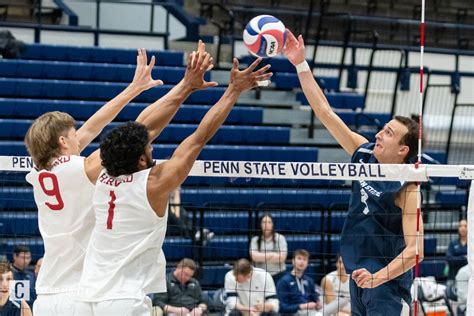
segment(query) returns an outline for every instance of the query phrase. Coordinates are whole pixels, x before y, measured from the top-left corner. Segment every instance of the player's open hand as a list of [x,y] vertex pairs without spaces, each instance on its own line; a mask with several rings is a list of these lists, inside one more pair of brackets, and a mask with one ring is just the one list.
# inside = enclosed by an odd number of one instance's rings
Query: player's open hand
[[354,270],[352,273],[352,279],[354,280],[358,287],[363,288],[374,288],[380,285],[385,282],[381,279],[376,277],[375,274],[370,273],[369,271],[363,268],[362,269]]
[[148,64],[146,51],[143,47],[138,50],[137,60],[137,64],[134,77],[132,81],[131,86],[141,91],[145,91],[149,89],[163,84],[163,80],[154,80],[152,77],[152,71],[155,64],[155,56],[152,56],[149,64]]
[[190,88],[194,91],[211,87],[215,87],[219,84],[216,82],[209,82],[205,81],[204,77],[205,73],[213,68],[213,59],[210,54],[205,51],[205,45],[200,39],[199,41],[197,51],[191,52],[188,56],[186,73],[183,79],[185,85]]
[[241,71],[238,70],[239,64],[237,58],[234,58],[233,63],[233,67],[231,71],[230,79],[230,83],[229,88],[231,86],[239,92],[247,91],[255,87],[259,86],[259,82],[264,82],[268,80],[273,74],[271,72],[267,72],[271,65],[267,65],[257,70],[255,70],[258,65],[262,60],[262,58],[259,58],[252,63],[249,67]]
[[294,34],[288,29],[286,31],[287,38],[283,50],[284,54],[293,65],[295,66],[305,61],[305,47],[302,35],[299,35],[297,39]]

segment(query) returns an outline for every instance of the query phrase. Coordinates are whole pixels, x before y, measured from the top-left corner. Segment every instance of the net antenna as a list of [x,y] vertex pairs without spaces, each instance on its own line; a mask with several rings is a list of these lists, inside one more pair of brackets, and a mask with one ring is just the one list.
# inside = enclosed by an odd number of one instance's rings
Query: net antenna
[[[419,85],[420,89],[419,94],[419,105],[418,122],[419,126],[418,135],[418,155],[416,164],[416,168],[419,168],[422,162],[422,149],[423,127],[423,73],[424,75],[423,66],[425,36],[425,0],[421,0],[420,38],[420,58]],[[421,204],[421,182],[417,181],[417,205],[416,238],[415,272],[414,291],[414,315],[418,316],[418,292],[419,262],[420,228]]]

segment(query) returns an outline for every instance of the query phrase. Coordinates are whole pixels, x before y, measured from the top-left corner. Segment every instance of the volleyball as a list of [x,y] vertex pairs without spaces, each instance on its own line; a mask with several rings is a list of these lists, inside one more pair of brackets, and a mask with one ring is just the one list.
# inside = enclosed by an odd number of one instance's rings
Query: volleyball
[[250,20],[243,32],[243,39],[246,46],[250,53],[255,56],[267,58],[276,56],[281,52],[284,46],[286,37],[286,29],[283,23],[278,19],[270,15],[259,15]]

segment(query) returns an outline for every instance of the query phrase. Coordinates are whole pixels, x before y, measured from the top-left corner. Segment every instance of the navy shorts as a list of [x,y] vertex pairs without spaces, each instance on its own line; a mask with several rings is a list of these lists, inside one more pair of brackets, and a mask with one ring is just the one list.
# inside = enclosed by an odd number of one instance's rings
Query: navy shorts
[[401,313],[403,305],[402,300],[402,295],[398,290],[398,285],[393,287],[393,283],[388,282],[372,289],[359,288],[354,281],[350,278],[351,311],[353,316],[399,316]]

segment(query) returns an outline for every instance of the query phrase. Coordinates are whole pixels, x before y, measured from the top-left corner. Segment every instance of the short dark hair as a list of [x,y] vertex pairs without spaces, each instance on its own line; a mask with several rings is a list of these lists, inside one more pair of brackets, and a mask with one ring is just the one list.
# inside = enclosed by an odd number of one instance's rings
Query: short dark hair
[[17,244],[19,245],[15,245],[13,249],[13,254],[17,255],[23,252],[27,253],[31,253],[31,252],[30,248],[26,245],[22,244]]
[[149,142],[149,136],[147,128],[144,125],[137,122],[128,122],[109,131],[102,139],[100,146],[100,154],[102,161],[102,166],[106,169],[108,174],[114,177],[130,174],[138,171],[138,164],[140,156],[144,154]]
[[192,271],[196,271],[197,267],[197,266],[194,260],[188,258],[184,258],[177,264],[177,268],[188,268],[192,270]]
[[293,254],[293,258],[296,258],[296,256],[302,256],[307,258],[308,260],[310,257],[310,253],[306,250],[302,249],[298,249],[296,250],[295,250]]
[[418,155],[418,145],[419,125],[416,121],[410,118],[402,116],[395,116],[394,119],[406,126],[408,130],[406,134],[400,139],[400,144],[405,145],[409,147],[409,152],[405,158],[405,162],[408,162]]
[[250,262],[246,259],[239,259],[234,263],[233,272],[234,276],[236,277],[239,275],[248,276],[252,271],[252,266]]

